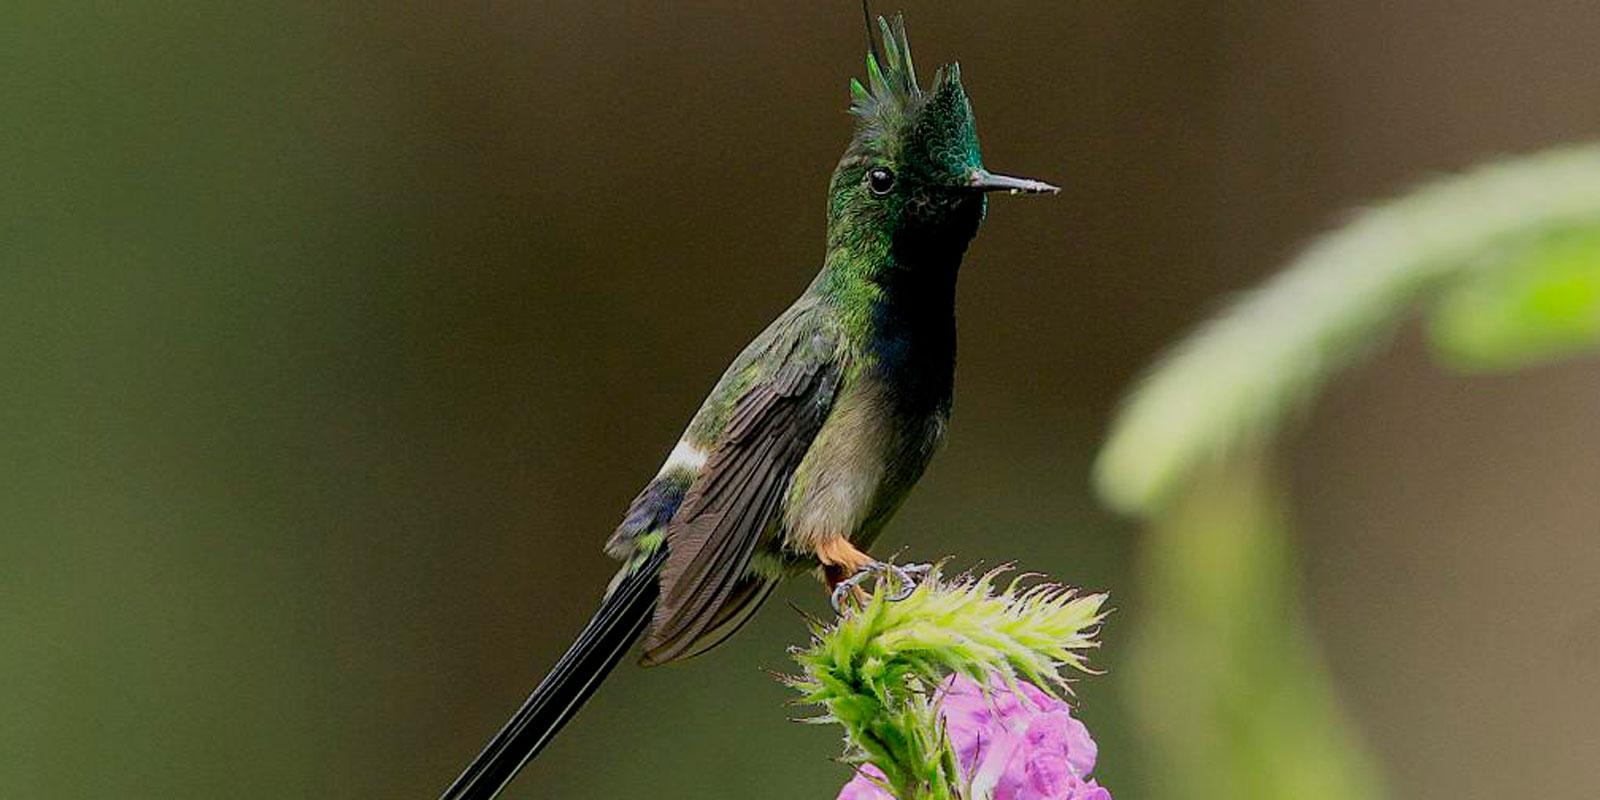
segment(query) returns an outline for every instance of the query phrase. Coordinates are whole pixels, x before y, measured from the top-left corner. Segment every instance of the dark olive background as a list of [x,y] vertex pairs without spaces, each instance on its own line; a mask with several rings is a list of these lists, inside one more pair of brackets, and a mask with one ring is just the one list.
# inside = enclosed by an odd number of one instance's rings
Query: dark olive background
[[[613,568],[597,548],[731,355],[802,288],[820,262],[825,180],[849,133],[846,81],[861,72],[862,32],[850,3],[129,4],[22,1],[0,11],[0,720],[0,794],[9,797],[427,797],[441,789],[566,645]],[[1600,133],[1600,6],[1589,0],[1414,2],[1074,2],[905,3],[919,65],[961,60],[991,167],[1051,179],[1065,188],[1055,200],[997,200],[963,270],[957,403],[949,444],[882,543],[911,557],[1020,562],[1119,598],[1096,662],[1111,673],[1080,683],[1082,714],[1102,738],[1102,778],[1121,798],[1147,796],[1117,670],[1119,646],[1139,624],[1136,528],[1099,509],[1087,490],[1087,467],[1120,394],[1161,348],[1356,205],[1443,170]],[[1591,797],[1600,791],[1600,582],[1600,382],[1593,361],[1465,380],[1433,367],[1413,330],[1384,358],[1340,382],[1286,442],[1312,616],[1340,689],[1399,797]],[[771,677],[804,629],[787,602],[819,612],[821,592],[796,582],[731,645],[681,667],[624,669],[509,793],[517,797],[828,797],[845,775],[833,730],[798,726]]]

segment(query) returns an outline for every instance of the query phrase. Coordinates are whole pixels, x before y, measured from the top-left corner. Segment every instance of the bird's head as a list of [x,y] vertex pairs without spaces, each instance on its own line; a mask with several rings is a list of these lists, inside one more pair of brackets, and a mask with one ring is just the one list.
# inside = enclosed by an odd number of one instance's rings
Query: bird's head
[[984,218],[987,193],[1042,194],[1060,191],[1045,182],[990,173],[983,165],[971,105],[961,83],[959,64],[940,67],[926,93],[917,82],[902,18],[897,16],[892,25],[879,17],[882,52],[869,41],[866,84],[853,79],[851,113],[857,118],[854,137],[834,172],[830,186],[829,217],[831,246],[855,249],[887,248],[897,256],[905,256],[908,250],[950,250],[958,258]]

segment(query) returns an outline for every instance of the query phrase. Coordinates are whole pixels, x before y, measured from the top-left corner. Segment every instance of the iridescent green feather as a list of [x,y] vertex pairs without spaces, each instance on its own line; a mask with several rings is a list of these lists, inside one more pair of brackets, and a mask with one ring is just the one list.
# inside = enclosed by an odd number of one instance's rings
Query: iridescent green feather
[[869,127],[884,131],[894,131],[901,125],[923,99],[923,94],[917,82],[902,16],[897,15],[892,25],[881,16],[878,20],[882,41],[883,64],[879,62],[877,55],[869,52],[867,56],[867,85],[863,86],[859,80],[852,80],[852,111]]

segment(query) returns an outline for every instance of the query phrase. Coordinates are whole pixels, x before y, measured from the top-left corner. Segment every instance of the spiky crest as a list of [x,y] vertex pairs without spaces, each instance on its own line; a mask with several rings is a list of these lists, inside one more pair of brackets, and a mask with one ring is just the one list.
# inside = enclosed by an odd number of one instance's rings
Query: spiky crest
[[897,14],[892,24],[882,17],[877,19],[883,45],[881,65],[876,51],[870,50],[866,57],[868,84],[864,86],[858,78],[851,81],[852,104],[851,112],[860,118],[864,127],[886,130],[894,130],[924,98],[917,81],[905,30],[903,16]]
[[902,16],[897,15],[892,23],[880,16],[877,21],[883,45],[880,53],[869,35],[866,82],[851,80],[852,102],[851,111],[857,118],[856,132],[847,154],[902,157],[908,156],[903,147],[912,143],[921,163],[908,166],[927,167],[926,173],[963,172],[978,165],[977,144],[970,105],[960,83],[959,64],[952,64],[939,68],[927,93],[918,84]]

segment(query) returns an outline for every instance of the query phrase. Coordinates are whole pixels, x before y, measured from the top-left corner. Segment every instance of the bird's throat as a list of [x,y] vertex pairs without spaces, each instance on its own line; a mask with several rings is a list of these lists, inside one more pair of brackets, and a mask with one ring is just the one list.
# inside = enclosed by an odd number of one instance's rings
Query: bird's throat
[[887,246],[851,251],[835,250],[813,288],[838,310],[838,319],[858,365],[889,388],[898,415],[920,418],[947,411],[952,388],[956,340],[954,307],[957,278],[966,242],[955,246],[927,247]]

